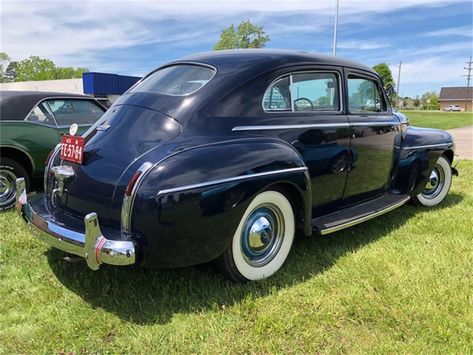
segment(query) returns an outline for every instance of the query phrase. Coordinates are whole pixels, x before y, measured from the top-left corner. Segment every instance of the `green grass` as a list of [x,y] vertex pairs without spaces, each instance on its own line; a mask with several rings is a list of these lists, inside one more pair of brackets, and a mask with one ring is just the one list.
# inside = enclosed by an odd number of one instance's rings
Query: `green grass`
[[12,212],[0,214],[0,353],[102,353],[106,352],[117,353],[317,353],[473,353],[473,190],[470,178],[473,174],[473,161],[464,161],[459,164],[460,177],[454,179],[451,193],[441,206],[429,210],[407,205],[388,214],[350,229],[325,237],[298,238],[284,268],[274,277],[262,282],[242,286],[228,282],[210,265],[174,270],[159,270],[105,267],[96,272],[89,271],[84,263],[68,264],[62,261],[60,252],[47,247],[32,236]]
[[473,113],[469,112],[458,112],[414,111],[402,111],[408,117],[411,124],[415,126],[431,128],[448,129],[463,127],[473,125]]

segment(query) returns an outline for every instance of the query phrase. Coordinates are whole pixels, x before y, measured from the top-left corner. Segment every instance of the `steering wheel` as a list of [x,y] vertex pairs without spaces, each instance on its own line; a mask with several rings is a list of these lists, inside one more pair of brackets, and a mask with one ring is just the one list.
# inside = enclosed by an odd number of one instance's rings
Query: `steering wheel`
[[303,111],[303,109],[299,109],[297,106],[297,102],[303,101],[308,103],[309,104],[311,108],[310,111],[313,111],[313,104],[311,100],[307,98],[301,97],[303,98],[299,98],[295,100],[294,101],[294,107],[296,111]]

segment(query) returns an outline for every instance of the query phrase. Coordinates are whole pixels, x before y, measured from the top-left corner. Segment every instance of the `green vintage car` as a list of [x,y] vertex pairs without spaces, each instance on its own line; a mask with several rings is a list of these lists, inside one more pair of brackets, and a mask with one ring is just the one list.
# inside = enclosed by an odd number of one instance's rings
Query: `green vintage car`
[[77,134],[81,134],[100,118],[107,109],[93,98],[83,95],[48,92],[24,91],[0,91],[0,210],[10,209],[15,204],[15,182],[18,177],[24,177],[27,187],[33,178],[42,176],[44,169],[44,163],[49,153],[59,142],[63,133],[68,133],[71,125],[75,123],[79,126]]

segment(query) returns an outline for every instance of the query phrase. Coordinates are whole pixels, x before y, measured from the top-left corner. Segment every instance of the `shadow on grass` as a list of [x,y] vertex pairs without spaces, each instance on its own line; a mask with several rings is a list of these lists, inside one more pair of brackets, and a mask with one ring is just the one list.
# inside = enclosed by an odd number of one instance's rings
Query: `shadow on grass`
[[[335,264],[340,257],[357,250],[388,235],[393,228],[398,228],[408,222],[410,218],[419,213],[423,213],[423,209],[410,205],[406,205],[398,210],[346,230],[322,237],[297,238],[285,266],[274,276],[267,280],[245,284],[235,284],[225,280],[212,263],[187,268],[168,270],[159,270],[134,267],[121,267],[104,266],[97,272],[90,271],[84,262],[68,264],[62,260],[63,253],[55,249],[49,249],[46,253],[52,270],[63,285],[92,305],[110,312],[127,321],[139,324],[169,323],[175,313],[195,313],[203,311],[221,309],[223,305],[231,306],[246,298],[255,298],[267,295],[275,290],[294,285],[325,271]],[[462,195],[452,193],[436,210],[447,208],[459,203],[464,199]]]

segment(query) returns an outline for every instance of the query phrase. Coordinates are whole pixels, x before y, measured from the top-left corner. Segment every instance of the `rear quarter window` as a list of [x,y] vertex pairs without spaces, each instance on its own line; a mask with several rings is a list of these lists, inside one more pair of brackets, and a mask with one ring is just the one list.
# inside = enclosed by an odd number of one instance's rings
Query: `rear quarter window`
[[178,64],[159,69],[147,77],[132,88],[129,92],[151,92],[174,96],[184,96],[189,95],[199,90],[211,80],[217,71],[212,68],[200,65],[186,64]]

